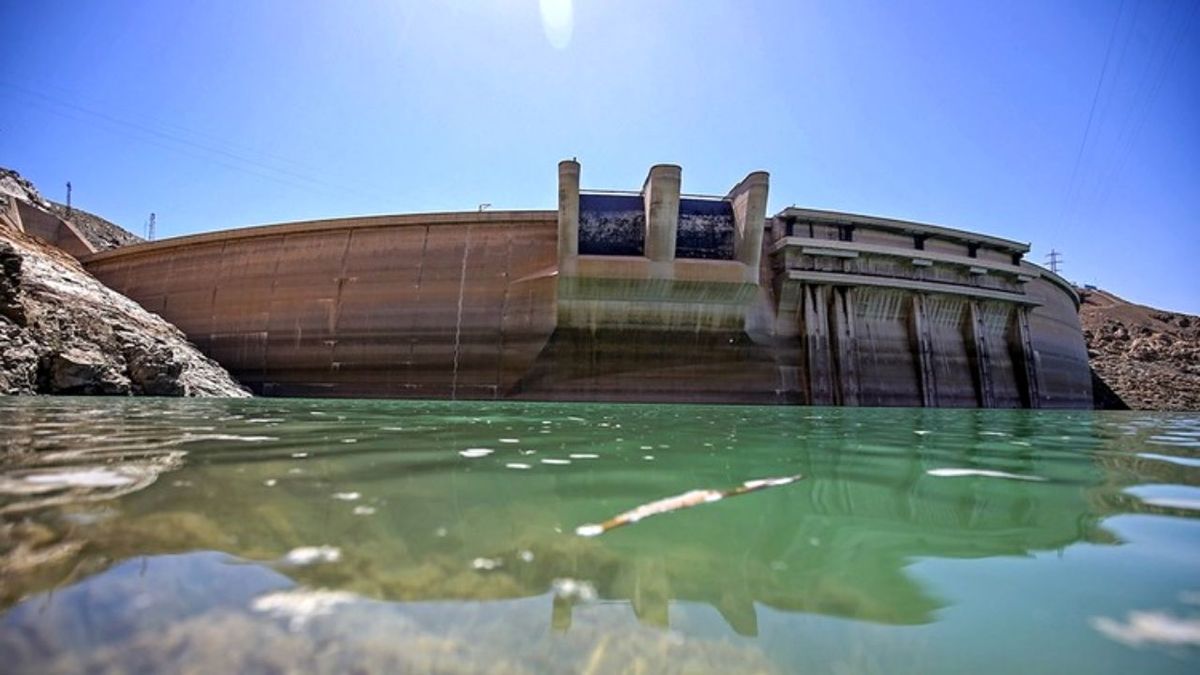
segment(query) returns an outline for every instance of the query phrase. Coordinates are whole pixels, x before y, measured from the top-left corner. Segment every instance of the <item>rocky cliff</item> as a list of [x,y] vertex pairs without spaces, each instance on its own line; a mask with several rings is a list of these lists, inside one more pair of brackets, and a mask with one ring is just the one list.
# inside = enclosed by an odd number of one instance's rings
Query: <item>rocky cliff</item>
[[1080,313],[1094,374],[1099,380],[1098,395],[1109,394],[1106,407],[1121,407],[1121,403],[1130,408],[1150,410],[1200,410],[1200,317],[1164,311],[1128,302],[1106,291],[1086,289],[1080,293],[1083,300]]
[[[96,280],[69,254],[27,234],[22,228],[21,209],[36,209],[38,214],[54,214],[54,207],[13,171],[0,173],[0,394],[85,394],[242,397],[250,395],[218,365],[195,349],[178,329]],[[97,217],[79,229],[93,233],[106,242],[97,249],[133,236]]]

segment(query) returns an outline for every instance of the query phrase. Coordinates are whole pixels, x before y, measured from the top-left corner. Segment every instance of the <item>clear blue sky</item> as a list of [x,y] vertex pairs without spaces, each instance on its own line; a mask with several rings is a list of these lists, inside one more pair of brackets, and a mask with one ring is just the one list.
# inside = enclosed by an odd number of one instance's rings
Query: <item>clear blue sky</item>
[[681,163],[686,192],[723,193],[751,169],[771,171],[771,212],[792,204],[920,220],[1032,242],[1036,262],[1052,247],[1063,251],[1066,276],[1154,305],[1200,314],[1200,0],[864,2],[576,0],[568,16],[564,0],[288,1],[0,1],[0,165],[15,168],[60,202],[70,179],[75,203],[139,232],[150,211],[158,213],[160,237],[271,222],[373,213],[474,209],[484,201],[496,208],[554,208],[558,159],[579,157],[585,187],[637,189],[652,162]]

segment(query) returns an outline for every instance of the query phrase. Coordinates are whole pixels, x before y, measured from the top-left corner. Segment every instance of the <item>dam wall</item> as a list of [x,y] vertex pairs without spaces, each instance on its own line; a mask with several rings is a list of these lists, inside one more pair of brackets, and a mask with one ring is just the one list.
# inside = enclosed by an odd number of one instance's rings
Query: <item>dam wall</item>
[[343,219],[253,228],[142,244],[92,256],[87,268],[107,284],[175,323],[203,351],[227,367],[239,381],[259,394],[290,396],[366,396],[426,398],[496,398],[504,396],[529,368],[554,329],[555,218],[548,212],[488,212]]
[[1069,283],[1022,259],[1029,245],[987,235],[912,222],[793,207],[767,218],[768,174],[753,171],[724,195],[687,195],[680,166],[652,166],[640,191],[583,190],[578,162],[559,163],[558,211],[510,211],[379,216],[254,227],[140,244],[82,257],[87,268],[105,283],[168,319],[251,390],[264,395],[495,399],[639,401],[939,407],[1090,407],[1091,383],[1074,292]]

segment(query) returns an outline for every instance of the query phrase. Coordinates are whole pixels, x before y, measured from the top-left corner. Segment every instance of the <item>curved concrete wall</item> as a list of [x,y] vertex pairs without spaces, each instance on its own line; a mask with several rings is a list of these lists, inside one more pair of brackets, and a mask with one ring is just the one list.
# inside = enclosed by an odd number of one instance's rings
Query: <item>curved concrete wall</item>
[[504,396],[529,369],[554,329],[556,223],[552,212],[487,212],[345,219],[252,228],[149,243],[95,255],[85,261],[89,270],[107,284],[167,318],[250,389],[266,395],[383,396],[427,398],[494,398]]
[[723,198],[704,198],[704,211],[720,214],[721,256],[679,257],[673,244],[692,231],[678,226],[695,205],[680,210],[679,167],[655,166],[643,189],[645,255],[590,254],[596,235],[592,201],[579,199],[579,164],[565,161],[560,167],[559,210],[380,216],[264,226],[141,244],[88,256],[83,262],[100,280],[167,318],[254,392],[270,395],[706,402],[988,407],[1091,407],[1091,384],[1075,295],[1067,282],[1020,259],[1029,246],[999,238],[915,223],[793,208],[766,222],[767,174],[754,172]]

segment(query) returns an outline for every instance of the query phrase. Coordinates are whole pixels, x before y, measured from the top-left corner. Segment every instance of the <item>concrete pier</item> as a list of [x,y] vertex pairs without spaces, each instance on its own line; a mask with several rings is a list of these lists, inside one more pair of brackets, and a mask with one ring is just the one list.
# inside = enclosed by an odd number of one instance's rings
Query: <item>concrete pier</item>
[[681,167],[674,165],[660,164],[651,168],[643,186],[642,192],[645,208],[646,233],[645,242],[645,255],[652,263],[653,276],[660,278],[669,278],[673,277],[671,264],[675,260],[676,242],[679,215],[681,184]]
[[732,204],[736,227],[735,250],[735,258],[746,267],[746,281],[753,283],[758,281],[763,235],[763,225],[766,213],[769,181],[769,174],[764,171],[757,171],[750,174],[733,188],[726,197]]
[[558,256],[560,271],[569,274],[573,273],[579,251],[580,199],[580,178],[581,168],[579,162],[572,160],[564,160],[558,164]]

